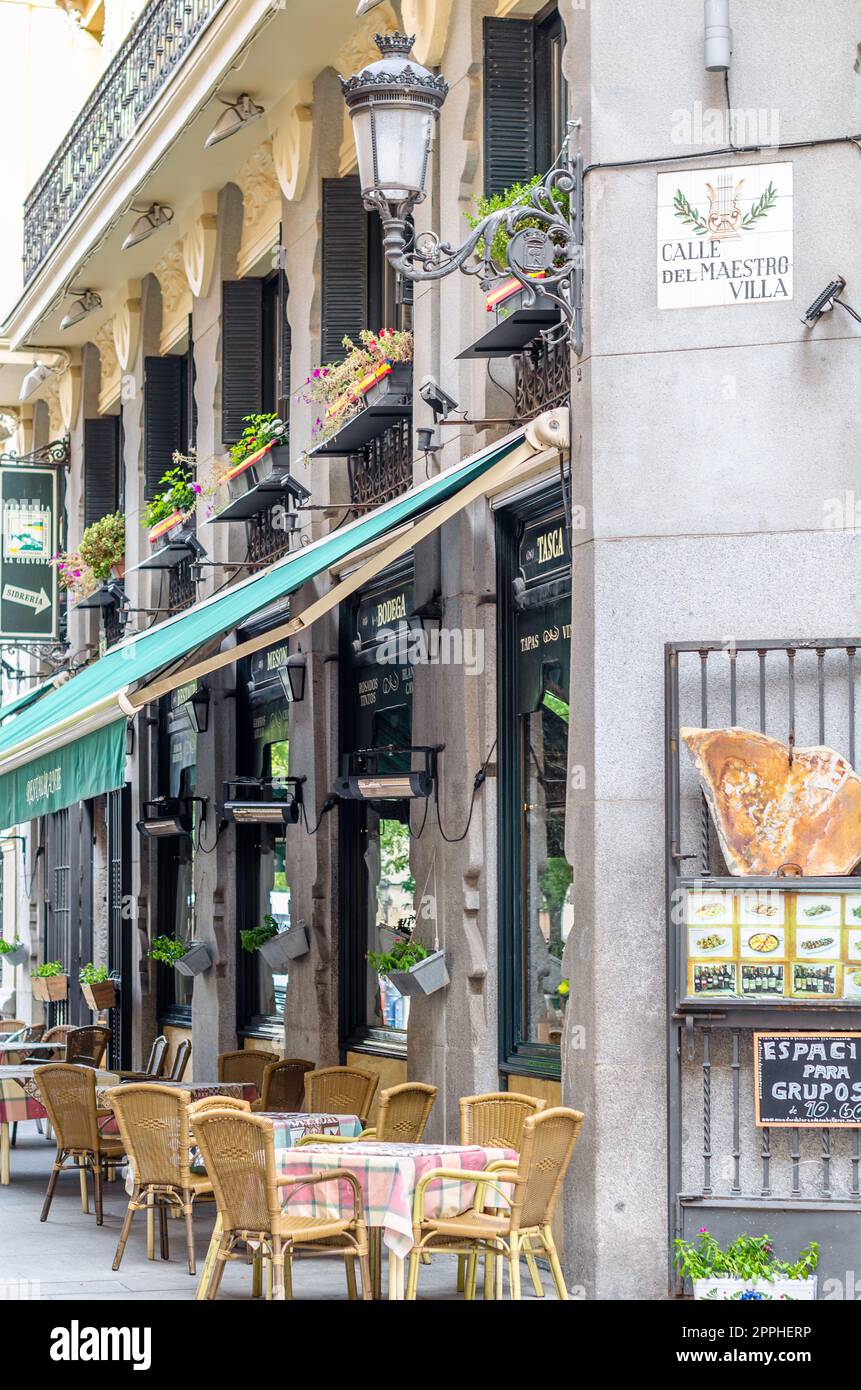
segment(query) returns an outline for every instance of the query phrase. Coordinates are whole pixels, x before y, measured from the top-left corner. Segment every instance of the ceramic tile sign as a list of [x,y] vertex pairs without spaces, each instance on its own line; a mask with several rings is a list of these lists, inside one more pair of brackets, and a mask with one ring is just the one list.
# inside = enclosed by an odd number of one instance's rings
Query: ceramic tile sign
[[861,1127],[861,1033],[855,1032],[754,1032],[754,1043],[756,1124],[760,1127],[809,1125],[835,1127]]
[[779,163],[675,170],[657,175],[657,302],[660,309],[775,303],[793,299],[793,254],[792,163]]

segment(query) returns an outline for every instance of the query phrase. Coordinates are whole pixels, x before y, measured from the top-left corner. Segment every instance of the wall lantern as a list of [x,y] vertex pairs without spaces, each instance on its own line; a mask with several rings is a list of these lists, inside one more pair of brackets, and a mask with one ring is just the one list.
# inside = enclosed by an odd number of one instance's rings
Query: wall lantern
[[[414,207],[424,199],[428,160],[434,130],[449,88],[443,76],[431,72],[409,56],[414,37],[399,33],[374,36],[381,58],[340,82],[353,129],[364,206],[379,213],[383,224],[383,251],[399,274],[412,281],[438,280],[458,269],[485,276],[514,275],[526,292],[522,308],[534,307],[537,287],[559,306],[573,352],[582,352],[582,228],[583,224],[582,155],[569,152],[569,141],[579,122],[569,122],[557,164],[516,204],[492,213],[478,223],[459,247],[443,242],[435,232],[425,231],[413,236],[409,218]],[[492,258],[493,235],[503,226],[507,233],[507,265],[497,265]]]
[[90,289],[72,290],[72,292],[76,297],[76,301],[60,322],[60,329],[65,330],[80,322],[91,313],[102,307],[102,299],[96,292]]
[[806,327],[812,327],[826,313],[832,311],[835,304],[840,305],[855,321],[861,322],[861,316],[848,304],[839,297],[846,286],[846,280],[838,275],[817,297],[806,311],[801,321]]
[[145,209],[132,209],[142,213],[136,219],[122,244],[122,250],[131,249],[165,226],[172,222],[174,214],[170,206],[154,203]]
[[219,809],[225,820],[237,824],[265,824],[285,826],[298,823],[302,801],[302,784],[305,778],[287,777],[283,778],[258,779],[248,778],[225,781],[223,788],[224,799]]
[[205,686],[199,686],[182,704],[182,708],[186,711],[193,730],[197,733],[204,734],[208,731],[211,696],[209,689]]
[[192,821],[188,799],[164,796],[143,804],[143,818],[137,822],[137,828],[141,834],[154,838],[165,838],[183,835],[190,835],[192,830]]
[[260,118],[264,113],[264,108],[255,102],[247,93],[242,93],[235,102],[222,101],[226,109],[220,116],[204,142],[204,148],[210,148],[235,134]]
[[278,671],[278,675],[285,698],[290,703],[295,703],[303,701],[305,696],[306,674],[306,659],[304,655],[297,654],[288,657]]
[[[360,750],[344,756],[342,764],[342,774],[335,786],[337,796],[345,800],[373,801],[427,798],[432,794],[436,778],[436,763],[439,746],[430,747],[420,746],[405,748],[390,746]],[[409,759],[409,768],[390,771],[380,771],[380,761],[391,761],[393,756]],[[412,767],[415,761],[421,761],[423,765],[417,768]]]

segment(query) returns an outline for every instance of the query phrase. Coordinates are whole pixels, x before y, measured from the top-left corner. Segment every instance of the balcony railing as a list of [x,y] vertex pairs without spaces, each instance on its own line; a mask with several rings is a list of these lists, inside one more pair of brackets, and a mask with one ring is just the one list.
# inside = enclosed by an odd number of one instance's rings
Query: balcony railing
[[135,130],[177,65],[225,0],[151,0],[116,54],[25,202],[24,217],[24,280],[27,284],[102,173]]
[[396,421],[349,458],[349,471],[352,502],[365,508],[381,505],[407,490],[413,484],[412,453],[412,418],[408,416]]
[[539,337],[515,357],[515,413],[518,421],[528,421],[543,412],[561,405],[567,401],[570,390],[570,354],[567,339],[551,344]]

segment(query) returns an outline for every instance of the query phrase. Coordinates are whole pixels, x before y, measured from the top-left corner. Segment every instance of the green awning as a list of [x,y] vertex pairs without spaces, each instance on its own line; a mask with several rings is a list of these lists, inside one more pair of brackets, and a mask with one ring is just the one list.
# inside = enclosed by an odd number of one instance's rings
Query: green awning
[[7,701],[0,705],[0,724],[13,715],[30,706],[57,687],[60,682],[54,677]]
[[[253,576],[138,635],[129,637],[76,675],[61,688],[51,691],[0,729],[0,829],[16,822],[11,807],[20,805],[16,791],[3,794],[6,779],[14,770],[29,767],[64,744],[78,742],[103,727],[122,728],[131,707],[127,695],[149,677],[244,623],[252,616],[292,593],[315,576],[343,562],[346,557],[421,517],[425,529],[438,508],[441,522],[451,510],[440,505],[462,492],[465,503],[483,483],[484,476],[505,460],[510,468],[545,451],[539,446],[525,443],[520,429],[496,445],[477,454]],[[76,793],[57,804],[72,804],[82,793]],[[98,794],[92,779],[87,795]],[[116,782],[110,781],[99,789],[106,790]]]
[[73,803],[122,787],[125,777],[125,720],[120,720],[60,747],[0,776],[0,823],[5,828],[56,811]]

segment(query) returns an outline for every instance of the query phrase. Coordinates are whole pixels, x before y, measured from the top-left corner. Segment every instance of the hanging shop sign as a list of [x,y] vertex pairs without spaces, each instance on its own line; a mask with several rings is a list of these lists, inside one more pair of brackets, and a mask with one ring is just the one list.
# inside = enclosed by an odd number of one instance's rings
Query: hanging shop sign
[[861,1032],[755,1032],[754,1036],[755,1098],[756,1124],[760,1127],[800,1127],[806,1125],[821,1127],[861,1127]]
[[0,509],[2,513],[2,542],[0,546],[0,640],[55,640],[58,635],[58,572],[51,559],[57,553],[58,477],[56,469],[3,464],[0,468]]
[[125,778],[126,721],[122,719],[0,776],[0,828],[6,829],[123,786]]
[[861,1002],[861,891],[816,891],[692,889],[685,892],[684,927],[687,964],[687,999],[692,1000],[731,998],[761,1002],[855,1003]]
[[680,170],[657,175],[657,303],[661,309],[779,302],[793,299],[793,165],[789,162]]

